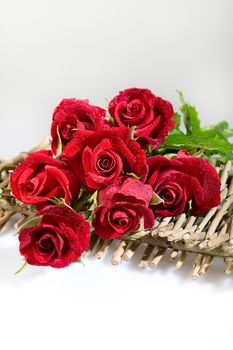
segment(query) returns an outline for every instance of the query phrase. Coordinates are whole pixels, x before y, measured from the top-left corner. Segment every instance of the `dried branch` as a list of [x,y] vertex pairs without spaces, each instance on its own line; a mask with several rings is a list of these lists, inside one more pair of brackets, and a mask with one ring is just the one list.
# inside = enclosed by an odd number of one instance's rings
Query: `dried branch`
[[[221,203],[218,207],[212,208],[204,217],[195,217],[186,212],[175,218],[157,219],[153,228],[132,233],[126,236],[121,237],[118,247],[115,250],[112,257],[112,264],[117,265],[123,260],[130,261],[140,246],[145,248],[142,250],[138,266],[144,268],[148,266],[154,269],[167,252],[169,253],[169,261],[174,262],[178,270],[184,263],[187,256],[191,254],[195,254],[195,260],[193,266],[193,277],[195,278],[206,273],[215,257],[222,258],[226,265],[225,273],[230,274],[233,270],[233,179],[229,174],[231,167],[231,162],[227,163],[218,168],[221,178]],[[35,209],[33,206],[27,205],[15,199],[12,194],[9,183],[10,175],[11,171],[31,153],[37,150],[46,149],[50,148],[50,141],[47,137],[40,145],[27,152],[22,152],[17,156],[10,159],[0,160],[0,229],[16,213],[20,213],[21,216],[17,224],[21,224],[34,214]],[[91,253],[100,259],[111,245],[112,241],[103,241],[92,232],[91,243],[88,252],[85,254]]]

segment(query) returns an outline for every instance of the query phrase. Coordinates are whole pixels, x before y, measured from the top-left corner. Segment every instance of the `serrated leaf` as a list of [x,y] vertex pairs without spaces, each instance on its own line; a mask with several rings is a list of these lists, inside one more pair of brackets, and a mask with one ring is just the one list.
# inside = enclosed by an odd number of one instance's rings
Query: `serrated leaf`
[[229,127],[229,125],[227,121],[222,121],[220,122],[214,126],[214,129],[219,131],[220,130],[228,129]]
[[173,117],[173,121],[174,119],[176,123],[175,126],[174,130],[175,129],[179,129],[180,128],[181,120],[181,115],[180,117],[179,113],[175,112]]
[[201,129],[200,126],[200,122],[197,111],[196,111],[195,107],[188,105],[190,104],[185,103],[180,109],[183,115],[185,127],[188,135],[195,135],[199,133]]
[[60,134],[58,126],[57,127],[57,132],[58,140],[58,144],[56,153],[56,157],[59,158],[61,156],[62,152],[62,143]]
[[222,121],[218,123],[217,124],[208,126],[202,129],[203,130],[214,130],[218,132],[223,135],[223,136],[228,138],[229,137],[233,136],[233,129],[230,129],[227,121]]
[[[200,125],[200,120],[198,116],[198,114],[194,106],[192,106],[185,101],[183,94],[181,91],[177,91],[178,93],[179,98],[182,105],[180,109],[181,113],[182,113],[187,134],[197,134],[201,130]],[[177,118],[176,114],[174,117]]]
[[178,114],[180,113],[175,112],[177,113],[174,113],[173,119],[176,123],[174,129],[168,134],[170,135],[179,134],[184,135],[184,132],[180,129],[181,123],[181,119],[182,119],[181,115]]
[[152,197],[150,203],[150,205],[157,205],[164,202],[162,198],[158,196],[155,192],[153,192]]
[[212,130],[206,131],[201,131],[196,135],[169,135],[161,147],[161,148],[165,149],[169,149],[169,151],[174,150],[180,150],[184,149],[190,151],[197,151],[202,150],[206,154],[218,154],[223,155],[230,159],[232,156],[233,150],[233,146],[224,136],[217,132]]
[[[176,152],[180,150],[188,150],[193,155],[197,156],[197,155],[207,159],[212,162],[217,162],[220,158],[225,161],[233,159],[233,145],[228,141],[227,137],[233,136],[233,129],[229,129],[228,121],[222,121],[218,124],[202,128],[200,126],[200,121],[196,109],[185,101],[184,97],[181,91],[178,91],[179,98],[182,104],[181,109],[182,117],[177,113],[175,113],[174,118],[176,122],[176,126],[175,127],[168,136],[163,144],[157,149],[157,154],[162,154],[166,156],[167,152],[169,157],[174,151]],[[181,122],[183,116],[187,134],[184,134],[180,128]]]

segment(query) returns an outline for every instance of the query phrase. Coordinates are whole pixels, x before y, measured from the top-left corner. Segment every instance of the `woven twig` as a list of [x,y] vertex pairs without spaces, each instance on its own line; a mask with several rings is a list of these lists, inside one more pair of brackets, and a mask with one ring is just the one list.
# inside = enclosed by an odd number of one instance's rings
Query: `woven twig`
[[[226,263],[225,272],[229,275],[233,270],[233,177],[229,176],[229,172],[231,168],[231,162],[228,162],[217,169],[221,178],[221,204],[217,207],[213,208],[202,217],[198,217],[192,216],[188,213],[184,213],[177,217],[171,218],[157,219],[153,228],[145,231],[131,234],[123,237],[120,239],[117,247],[114,251],[111,261],[113,265],[117,265],[123,260],[129,262],[137,251],[141,252],[138,266],[142,268],[148,267],[152,268],[156,268],[162,258],[168,253],[169,261],[175,262],[177,270],[181,267],[185,261],[186,257],[190,254],[194,254],[193,273],[193,277],[195,278],[206,273],[214,258],[220,258]],[[49,148],[49,139],[47,138],[39,146],[28,152],[22,152],[18,156],[11,159],[0,160],[0,230],[14,214],[19,213],[21,214],[19,219],[15,225],[17,227],[23,224],[34,212],[34,208],[17,200],[12,196],[9,181],[10,174],[15,167],[26,158],[28,154],[36,150],[45,149]],[[112,241],[103,241],[92,232],[91,244],[86,254],[91,254],[100,259],[111,245]]]
[[21,225],[28,220],[28,219],[34,212],[33,206],[27,205],[21,202],[14,198],[11,192],[10,183],[10,175],[17,165],[27,158],[30,153],[41,150],[50,149],[50,141],[49,137],[46,137],[41,144],[34,148],[26,152],[21,152],[17,157],[0,159],[0,229],[2,229],[8,221],[14,214],[19,213],[21,214],[21,216],[15,225],[16,229]]

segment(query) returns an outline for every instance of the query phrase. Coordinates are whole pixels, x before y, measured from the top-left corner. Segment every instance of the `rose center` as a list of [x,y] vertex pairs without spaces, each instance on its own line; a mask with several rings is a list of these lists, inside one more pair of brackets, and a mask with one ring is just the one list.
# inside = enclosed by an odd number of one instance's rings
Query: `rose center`
[[72,138],[73,134],[74,133],[76,128],[75,125],[67,124],[63,124],[61,131],[61,135],[62,139],[68,141]]
[[129,114],[133,114],[134,115],[138,113],[142,110],[142,104],[141,102],[133,101],[127,105],[127,111]]
[[124,120],[124,122],[130,125],[133,124],[138,125],[145,115],[145,106],[143,102],[135,99],[124,106],[124,109],[122,109],[122,116]]
[[173,196],[171,192],[172,191],[170,191],[166,189],[165,189],[162,194],[162,196],[165,201],[169,201],[173,200]]
[[115,225],[120,226],[127,226],[129,223],[129,218],[121,217],[117,217],[119,218],[115,218],[113,221]]
[[168,205],[169,206],[178,204],[182,198],[182,192],[183,194],[182,187],[181,187],[176,183],[167,183],[166,186],[160,188],[157,193],[164,201],[164,205]]
[[31,194],[29,193],[32,193],[34,191],[34,187],[35,187],[33,183],[29,180],[27,181],[22,185],[23,187],[23,192]]
[[116,161],[115,160],[111,155],[107,154],[103,154],[97,159],[96,166],[99,172],[102,173],[108,174],[108,175],[113,173],[114,170],[116,165]]
[[130,223],[131,221],[129,217],[126,212],[123,211],[119,209],[114,208],[111,214],[111,221],[114,226],[121,227],[127,227]]
[[54,244],[51,238],[49,237],[45,238],[42,238],[39,243],[40,249],[46,252],[48,252],[52,250],[54,246]]

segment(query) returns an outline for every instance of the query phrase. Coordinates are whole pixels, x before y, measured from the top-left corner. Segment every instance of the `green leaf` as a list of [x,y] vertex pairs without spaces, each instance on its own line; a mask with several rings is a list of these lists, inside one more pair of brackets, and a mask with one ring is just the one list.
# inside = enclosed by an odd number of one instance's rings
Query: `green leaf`
[[224,136],[217,132],[212,130],[204,130],[195,135],[169,135],[161,147],[161,148],[165,153],[168,149],[170,153],[173,150],[182,150],[195,151],[202,150],[206,154],[218,154],[223,155],[230,159],[233,153],[233,146]]
[[185,103],[180,109],[183,115],[185,127],[188,135],[195,135],[199,133],[201,129],[200,128],[200,122],[197,111],[196,111],[195,107],[188,105],[190,104]]
[[179,129],[180,128],[181,120],[181,115],[180,117],[179,113],[175,112],[173,117],[173,121],[174,119],[176,123],[175,126],[174,130],[175,129]]
[[36,226],[39,222],[41,220],[42,216],[36,216],[31,219],[27,221],[19,227],[18,233],[19,232],[23,229],[27,227],[31,227]]
[[149,143],[147,146],[146,153],[147,157],[151,156],[152,155],[152,151],[153,151],[151,146]]
[[223,136],[228,137],[226,138],[231,137],[233,136],[233,128],[231,129],[226,129],[221,132]]
[[131,138],[134,139],[135,139],[134,134],[135,136],[136,126],[135,125],[130,128],[131,134]]
[[166,158],[171,159],[178,154],[176,153],[168,153],[164,155]]
[[88,200],[88,204],[89,202],[90,204],[89,210],[92,211],[98,206],[98,190],[96,190],[91,196]]
[[76,263],[80,263],[84,266],[82,267],[85,267],[85,265],[82,260],[83,259],[79,258],[76,260]]
[[229,125],[227,121],[222,121],[217,124],[213,126],[215,127],[213,129],[217,130],[218,131],[224,130],[229,128]]
[[126,175],[131,177],[137,180],[140,180],[141,177],[140,177],[134,173],[125,173]]
[[[187,134],[197,134],[201,130],[200,125],[200,120],[198,116],[198,114],[194,106],[192,106],[185,101],[183,94],[181,91],[178,91],[178,95],[181,103],[182,105],[180,109],[181,113],[182,113]],[[174,119],[178,117],[176,116],[174,116]],[[180,123],[179,126],[180,128]]]
[[153,191],[152,197],[150,203],[150,205],[157,205],[164,202],[162,198],[161,198],[154,192]]
[[59,206],[64,206],[68,208],[73,211],[75,211],[75,209],[73,208],[65,202],[65,200],[66,199],[62,198],[53,197],[47,200],[49,201],[53,204]]
[[91,225],[93,220],[95,216],[94,212],[94,208],[91,212],[90,210],[90,214],[86,219],[86,221]]
[[225,137],[229,137],[233,136],[233,128],[231,129],[230,130],[229,125],[227,121],[222,121],[217,124],[208,126],[202,129],[203,130],[214,130],[221,134]]
[[58,198],[54,196],[54,197],[48,199],[48,201],[55,205],[60,206],[66,205],[64,198]]
[[178,90],[177,89],[178,96],[181,103],[182,104],[186,103],[185,102],[185,101],[182,91]]
[[180,128],[181,124],[181,120],[182,118],[180,114],[176,112],[177,113],[174,113],[173,119],[176,123],[174,128],[170,133],[169,135],[179,134],[184,135],[183,131]]
[[77,199],[73,205],[72,205],[74,210],[77,212],[79,212],[84,206],[90,196],[90,195],[87,191],[83,191],[83,192],[80,198]]
[[113,125],[115,125],[115,120],[110,114],[109,116],[109,122]]
[[[170,133],[163,144],[156,150],[156,154],[161,154],[167,156],[168,158],[172,157],[174,152],[176,153],[180,150],[188,150],[192,155],[202,157],[209,160],[214,164],[218,163],[220,160],[223,161],[231,160],[233,157],[233,145],[229,142],[227,138],[233,136],[233,129],[230,129],[227,121],[222,121],[217,124],[201,128],[198,114],[195,108],[186,102],[181,91],[178,91],[179,98],[182,105],[180,109],[181,115],[179,113],[175,113],[173,118],[176,122],[176,126]],[[181,131],[182,117],[186,130],[186,134]]]
[[24,269],[24,268],[29,264],[25,261],[21,267],[13,274],[16,275],[22,272]]
[[106,116],[106,120],[109,121],[113,126],[115,123],[115,119],[107,112]]
[[62,152],[62,143],[60,134],[58,126],[57,127],[58,143],[56,154],[56,157],[59,158],[61,156]]

